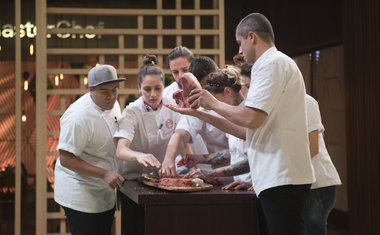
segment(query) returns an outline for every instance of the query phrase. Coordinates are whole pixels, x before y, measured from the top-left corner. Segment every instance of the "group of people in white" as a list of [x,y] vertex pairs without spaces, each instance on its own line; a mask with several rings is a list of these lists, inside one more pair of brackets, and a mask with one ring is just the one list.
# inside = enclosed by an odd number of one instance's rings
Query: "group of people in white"
[[[55,201],[63,207],[72,234],[110,234],[115,209],[116,189],[122,187],[125,180],[136,179],[143,173],[157,172],[161,177],[178,177],[179,173],[202,178],[209,182],[220,183],[228,176],[234,176],[233,181],[223,187],[227,189],[246,189],[254,191],[258,198],[260,229],[261,234],[326,234],[327,218],[335,203],[337,185],[342,183],[326,149],[323,137],[324,130],[317,102],[310,96],[306,94],[302,75],[294,61],[276,49],[272,26],[266,17],[258,13],[252,13],[241,20],[236,29],[236,40],[239,46],[239,53],[234,59],[234,64],[220,69],[210,57],[204,56],[195,57],[188,48],[181,46],[175,48],[168,54],[168,65],[175,81],[165,88],[165,76],[154,55],[146,55],[138,73],[138,87],[141,97],[126,106],[122,112],[117,101],[119,82],[126,80],[118,78],[116,70],[112,65],[98,65],[90,70],[88,76],[89,92],[73,103],[62,116],[60,122],[59,156],[55,168]],[[174,92],[182,88],[180,80],[184,76],[196,76],[203,89],[194,89],[189,99],[192,108],[179,108],[172,97]]]

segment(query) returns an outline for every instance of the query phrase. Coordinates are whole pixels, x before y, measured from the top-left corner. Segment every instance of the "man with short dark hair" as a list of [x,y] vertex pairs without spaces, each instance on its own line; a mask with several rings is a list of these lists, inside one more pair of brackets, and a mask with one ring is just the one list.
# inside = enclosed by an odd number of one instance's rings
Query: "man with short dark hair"
[[193,90],[189,100],[192,108],[202,107],[213,110],[231,122],[247,128],[247,136],[248,156],[253,186],[264,212],[267,227],[271,235],[283,234],[296,235],[304,234],[304,224],[302,212],[312,184],[315,180],[308,145],[308,137],[305,104],[305,89],[302,75],[294,61],[290,58],[277,50],[274,43],[274,36],[271,24],[266,17],[258,13],[252,13],[241,20],[236,29],[236,40],[239,46],[239,54],[242,54],[246,62],[253,65],[251,71],[251,83],[244,106],[232,106],[219,101],[208,92],[204,90]]

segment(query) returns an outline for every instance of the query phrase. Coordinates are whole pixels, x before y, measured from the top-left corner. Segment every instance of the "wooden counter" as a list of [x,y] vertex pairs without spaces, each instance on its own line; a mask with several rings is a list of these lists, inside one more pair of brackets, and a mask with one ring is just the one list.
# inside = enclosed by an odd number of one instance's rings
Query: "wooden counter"
[[211,191],[195,192],[171,192],[146,186],[136,181],[126,181],[119,194],[121,200],[122,212],[122,235],[155,235],[159,234],[172,235],[187,235],[216,234],[220,235],[225,234],[243,235],[258,234],[258,228],[256,214],[256,196],[251,192],[245,190],[233,191],[221,190],[221,187],[215,186]]

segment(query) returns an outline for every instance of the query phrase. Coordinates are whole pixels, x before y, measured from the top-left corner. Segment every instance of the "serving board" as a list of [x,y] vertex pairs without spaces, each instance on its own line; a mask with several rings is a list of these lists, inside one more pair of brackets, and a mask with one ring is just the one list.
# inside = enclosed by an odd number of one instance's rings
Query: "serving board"
[[162,189],[170,191],[181,192],[193,192],[211,190],[213,187],[213,185],[205,183],[201,186],[186,187],[170,186],[159,185],[159,178],[160,177],[149,174],[142,174],[142,176],[140,179],[140,181],[146,185],[153,187]]

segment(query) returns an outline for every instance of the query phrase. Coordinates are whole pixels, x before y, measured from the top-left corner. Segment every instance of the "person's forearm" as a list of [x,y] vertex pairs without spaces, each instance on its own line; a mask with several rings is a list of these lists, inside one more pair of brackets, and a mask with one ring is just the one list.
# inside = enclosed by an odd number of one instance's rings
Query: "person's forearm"
[[207,112],[203,111],[199,111],[195,113],[194,112],[194,116],[214,126],[222,131],[235,136],[237,137],[245,140],[246,136],[246,128],[233,123],[225,118],[217,116]]
[[123,138],[119,138],[117,143],[117,147],[116,154],[117,159],[125,161],[137,161],[137,156],[143,153],[140,152],[137,152],[129,148],[130,144],[130,141],[127,139]]
[[107,171],[103,169],[90,164],[78,157],[77,157],[70,153],[66,151],[60,150],[60,159],[61,165],[80,174],[81,174],[94,177],[103,178]]
[[218,177],[233,176],[242,174],[247,173],[250,171],[248,160],[243,160],[234,164],[216,169],[215,172],[214,177]]
[[228,164],[230,161],[230,153],[229,149],[227,149],[218,152],[206,155],[203,155],[204,159],[204,161],[202,162],[209,164],[213,166],[218,166]]
[[117,156],[117,159],[125,161],[137,161],[137,159],[138,155],[143,154],[143,153],[132,150],[128,147],[121,147],[123,148],[118,148],[116,156]]
[[267,116],[267,114],[263,111],[256,109],[251,108],[244,106],[235,106],[229,105],[223,102],[218,101],[212,108],[213,110],[231,122],[235,124],[246,128],[255,129],[261,126],[261,125],[265,120]]
[[318,154],[319,152],[319,134],[318,130],[313,130],[315,131],[311,131],[308,135],[309,140],[309,144],[310,154],[312,158]]
[[166,150],[165,159],[165,161],[170,161],[174,162],[176,157],[177,156],[182,153],[187,146],[188,142],[189,142],[187,137],[177,132],[176,131],[170,139]]
[[186,154],[194,154],[194,153],[189,143],[187,143],[181,152],[182,157],[183,156],[186,156]]

